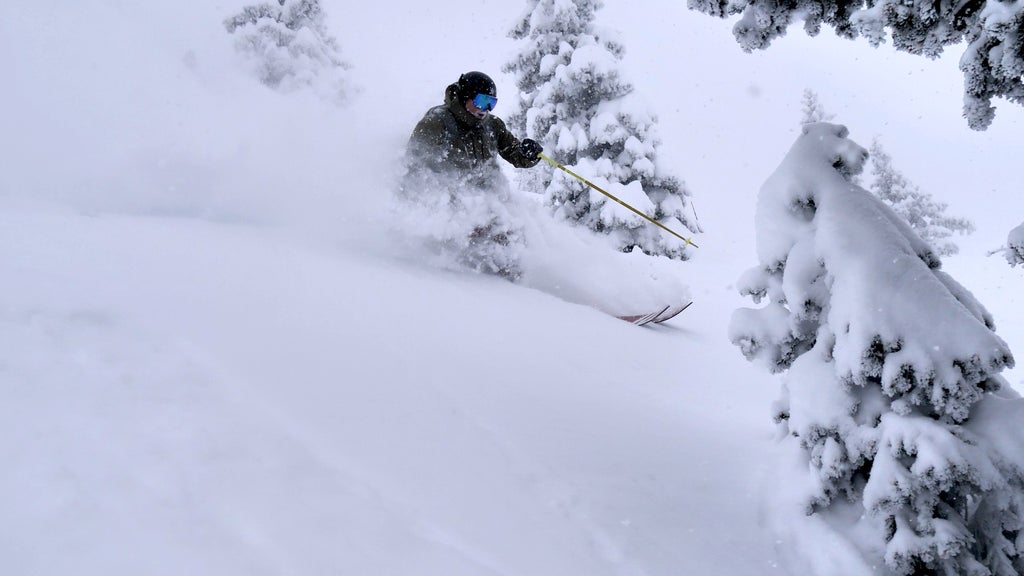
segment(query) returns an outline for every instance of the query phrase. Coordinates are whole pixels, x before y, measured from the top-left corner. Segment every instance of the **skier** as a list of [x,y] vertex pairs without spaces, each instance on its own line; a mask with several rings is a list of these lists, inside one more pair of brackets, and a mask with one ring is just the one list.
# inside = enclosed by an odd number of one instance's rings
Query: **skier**
[[414,128],[406,149],[407,174],[402,186],[402,193],[408,199],[417,198],[421,201],[441,201],[454,220],[461,220],[467,225],[462,238],[449,237],[441,240],[448,252],[456,252],[460,261],[471,268],[515,280],[521,276],[515,251],[523,244],[521,231],[508,211],[509,186],[497,161],[498,156],[518,168],[531,168],[539,162],[543,146],[531,139],[517,140],[501,119],[491,114],[497,102],[495,82],[485,73],[474,71],[463,74],[445,90],[445,103],[431,108]]
[[472,183],[482,186],[494,185],[493,180],[500,172],[496,158],[497,154],[517,168],[535,167],[544,148],[532,139],[518,140],[507,128],[501,119],[491,114],[497,102],[495,85],[492,79],[482,72],[473,71],[462,74],[457,82],[448,86],[445,92],[445,103],[430,109],[414,129],[407,148],[411,161],[435,172],[457,172],[468,176]]

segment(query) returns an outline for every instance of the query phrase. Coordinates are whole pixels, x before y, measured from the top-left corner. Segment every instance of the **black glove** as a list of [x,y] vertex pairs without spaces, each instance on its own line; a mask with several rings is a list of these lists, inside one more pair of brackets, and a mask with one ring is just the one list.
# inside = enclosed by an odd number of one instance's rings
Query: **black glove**
[[543,147],[539,143],[532,139],[527,138],[521,141],[520,148],[522,154],[528,158],[533,159],[537,158],[543,151]]

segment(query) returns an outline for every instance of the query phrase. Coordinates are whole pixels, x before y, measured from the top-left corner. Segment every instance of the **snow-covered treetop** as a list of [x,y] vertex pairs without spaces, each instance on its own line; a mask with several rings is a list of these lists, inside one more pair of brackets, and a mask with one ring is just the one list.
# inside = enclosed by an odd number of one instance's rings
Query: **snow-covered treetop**
[[[940,262],[930,246],[881,200],[849,180],[863,169],[868,151],[848,139],[844,126],[822,123],[804,125],[803,133],[776,172],[765,182],[757,206],[757,248],[760,265],[746,276],[743,291],[757,298],[768,297],[773,304],[757,313],[773,318],[774,329],[750,318],[734,323],[734,340],[743,340],[741,333],[755,334],[742,345],[747,356],[759,357],[775,369],[784,369],[817,338],[835,339],[830,351],[840,378],[858,386],[877,380],[890,398],[899,405],[928,407],[928,411],[958,420],[964,418],[991,375],[1014,361],[1008,347],[993,331],[994,321],[969,292],[940,270]],[[830,328],[824,333],[814,326]]]
[[1016,260],[1015,264],[1019,264],[1024,263],[1024,223],[1015,228],[1008,234],[1007,247],[1015,254]]
[[228,32],[237,35],[236,48],[250,60],[260,81],[271,88],[288,91],[309,87],[331,102],[344,103],[354,89],[348,77],[349,63],[342,58],[338,43],[325,24],[325,14],[318,0],[275,0],[246,6],[238,13],[224,20],[224,25]]
[[805,89],[801,101],[801,114],[802,112],[801,124],[821,122],[829,122],[835,119],[835,115],[827,112],[821,102],[817,93],[810,89]]
[[998,252],[1002,253],[1012,268],[1018,265],[1024,265],[1024,223],[1011,230],[1008,235],[1006,245],[1003,247],[990,253],[990,255]]
[[[509,35],[516,40],[528,40],[512,61],[503,66],[504,72],[514,73],[521,98],[519,109],[508,117],[511,126],[542,142],[565,137],[551,132],[559,122],[571,128],[575,122],[577,132],[584,129],[594,108],[603,101],[616,99],[632,92],[632,86],[620,77],[619,63],[625,50],[610,31],[598,29],[593,22],[596,11],[602,6],[601,0],[528,0],[527,10]],[[561,159],[569,164],[575,164],[575,154]],[[589,137],[581,132],[582,148],[586,148]]]
[[816,35],[823,24],[832,26],[839,36],[848,38],[865,37],[874,47],[884,42],[888,32],[896,49],[933,58],[941,54],[946,46],[966,41],[967,47],[959,63],[964,75],[964,115],[973,129],[983,130],[991,124],[995,111],[990,101],[997,96],[1024,105],[1024,1],[974,0],[938,3],[924,0],[859,0],[852,2],[801,0],[783,3],[772,0],[688,0],[688,7],[715,16],[741,15],[733,30],[738,41],[744,50],[764,49],[776,38],[784,35],[792,23],[802,20],[807,34]]
[[[510,35],[516,39],[522,39],[529,35],[560,34],[576,35],[588,32],[597,10],[603,7],[603,0],[547,0],[541,5],[542,0],[528,0],[528,5],[518,23]],[[541,10],[537,10],[537,6],[541,6]]]
[[234,32],[241,26],[258,24],[262,20],[273,20],[283,25],[290,30],[297,31],[305,27],[310,27],[322,32],[323,12],[318,0],[276,0],[277,6],[267,3],[245,6],[240,13],[225,20],[225,26],[229,32]]
[[[938,254],[945,256],[956,254],[960,248],[949,238],[955,233],[968,234],[974,231],[974,226],[968,219],[947,215],[948,205],[934,199],[930,194],[923,192],[894,167],[891,157],[885,150],[877,137],[873,140],[870,150],[870,167],[871,176],[865,184],[860,177],[851,178],[853,183],[864,186],[890,206],[899,216],[903,218],[920,237],[929,243]],[[802,112],[801,125],[819,122],[831,122],[836,116],[827,112],[814,90],[805,89],[801,103]]]

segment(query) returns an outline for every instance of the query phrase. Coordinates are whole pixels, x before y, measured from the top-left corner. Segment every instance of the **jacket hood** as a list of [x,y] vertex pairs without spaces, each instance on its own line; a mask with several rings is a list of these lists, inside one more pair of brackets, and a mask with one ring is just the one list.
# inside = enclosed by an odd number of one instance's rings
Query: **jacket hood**
[[453,83],[446,88],[445,93],[445,103],[447,107],[453,114],[459,123],[469,126],[478,126],[482,124],[487,117],[480,119],[472,115],[465,107],[465,101],[460,101],[458,94],[458,83]]

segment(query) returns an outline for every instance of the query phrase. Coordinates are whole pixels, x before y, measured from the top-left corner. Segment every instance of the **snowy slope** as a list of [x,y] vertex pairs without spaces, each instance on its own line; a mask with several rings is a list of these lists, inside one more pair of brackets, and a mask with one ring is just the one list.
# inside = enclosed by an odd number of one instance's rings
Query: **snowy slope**
[[[0,569],[8,574],[200,574],[591,575],[754,574],[772,572],[791,550],[765,527],[764,493],[775,461],[770,409],[779,381],[746,363],[725,337],[727,318],[742,302],[732,284],[753,262],[753,197],[793,139],[799,92],[762,98],[722,63],[683,74],[655,73],[643,14],[621,22],[637,48],[638,84],[661,96],[683,77],[686,97],[661,108],[683,177],[691,183],[706,233],[694,261],[650,271],[621,259],[594,258],[587,242],[546,228],[546,251],[532,254],[537,267],[527,287],[435,266],[395,236],[388,198],[396,159],[411,126],[456,74],[471,68],[497,70],[506,54],[505,28],[522,6],[485,0],[464,13],[435,2],[409,5],[404,21],[387,20],[390,5],[324,2],[364,91],[348,109],[333,108],[309,94],[268,92],[243,73],[220,22],[236,5],[146,5],[96,0],[72,8],[56,1],[0,7],[0,56],[12,80],[0,96],[5,126],[0,151],[9,164],[0,175],[0,391],[0,455],[10,472],[0,476]],[[953,264],[970,270],[1011,347],[1022,338],[1010,321],[1019,275],[994,258]],[[691,293],[697,304],[664,326],[641,330],[579,303],[644,306],[661,290]],[[696,103],[698,85],[722,90],[710,114]],[[713,121],[726,108],[739,111],[725,126]],[[417,49],[438,36],[447,39],[431,51]],[[680,34],[667,18],[660,38]],[[381,21],[396,29],[381,36]]]
[[[772,552],[757,532],[757,465],[770,433],[764,418],[750,417],[768,394],[749,379],[710,383],[700,375],[709,364],[737,364],[714,330],[700,325],[721,322],[704,301],[666,326],[645,330],[532,290],[485,278],[434,270],[341,249],[300,244],[269,230],[168,218],[9,212],[2,217],[4,277],[20,279],[7,293],[3,325],[5,390],[18,401],[5,403],[3,453],[18,472],[3,481],[4,508],[15,512],[4,525],[3,554],[11,573],[86,573],[665,574],[681,570],[704,573],[731,565],[735,573],[749,573],[772,562]],[[738,558],[728,552],[739,543],[749,552]]]

